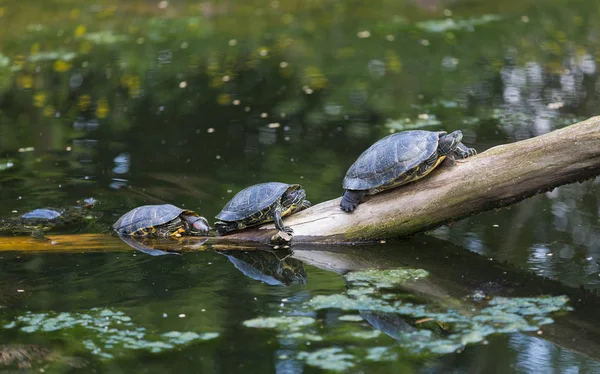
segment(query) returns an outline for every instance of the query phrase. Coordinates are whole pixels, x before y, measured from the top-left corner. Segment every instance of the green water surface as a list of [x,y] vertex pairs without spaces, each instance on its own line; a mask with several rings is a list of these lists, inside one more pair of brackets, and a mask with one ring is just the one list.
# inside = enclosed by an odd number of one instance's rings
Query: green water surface
[[211,220],[234,194],[250,184],[271,181],[302,184],[313,204],[341,196],[344,172],[371,143],[392,132],[413,129],[463,131],[464,143],[480,152],[497,145],[534,137],[598,114],[598,30],[600,7],[596,0],[444,1],[149,1],[0,1],[0,184],[0,217],[12,217],[41,207],[70,207],[88,196],[98,199],[96,220],[64,229],[65,234],[97,234],[95,246],[66,247],[58,240],[49,251],[27,252],[27,236],[3,232],[0,242],[11,250],[0,252],[0,371],[72,372],[293,373],[328,371],[422,373],[600,373],[598,301],[600,241],[598,180],[564,186],[503,210],[484,213],[411,239],[357,246],[295,246],[293,252],[231,251],[209,246],[177,255],[152,256],[134,249],[110,234],[110,225],[125,212],[139,205],[170,203],[197,211]]

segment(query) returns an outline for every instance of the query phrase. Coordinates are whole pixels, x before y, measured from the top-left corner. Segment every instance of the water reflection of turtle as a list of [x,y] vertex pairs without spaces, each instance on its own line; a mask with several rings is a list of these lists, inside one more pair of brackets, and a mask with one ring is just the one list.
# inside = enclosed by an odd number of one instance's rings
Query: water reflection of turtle
[[90,198],[84,200],[82,205],[68,208],[42,208],[31,211],[17,217],[10,217],[0,220],[0,232],[23,233],[30,233],[35,237],[40,238],[44,238],[44,232],[54,229],[63,228],[70,225],[92,221],[100,217],[100,213],[91,214],[89,208],[93,207],[97,202],[94,198]]
[[157,237],[176,237],[184,235],[207,235],[210,229],[207,220],[196,213],[192,211],[182,209],[170,204],[164,204],[162,205],[147,205],[138,207],[123,215],[113,226],[114,230],[120,235],[146,237],[152,236]]
[[293,231],[290,227],[283,225],[282,217],[309,207],[311,205],[309,201],[305,200],[306,194],[299,184],[294,184],[291,185],[277,182],[271,182],[250,186],[236,194],[225,206],[222,211],[215,217],[221,221],[215,222],[215,227],[218,233],[222,234],[267,222],[274,221],[276,228],[291,235]]
[[460,129],[449,134],[443,131],[434,132],[418,130],[402,132],[390,135],[380,140],[363,152],[347,172],[343,182],[344,192],[341,203],[341,209],[351,213],[366,195],[370,195],[417,180],[427,175],[449,155],[453,155],[459,158],[466,158],[476,154],[476,150],[465,146],[462,142],[462,134]]
[[286,286],[293,284],[307,284],[307,275],[302,262],[296,259],[290,257],[292,253],[289,251],[270,251],[254,250],[252,251],[218,251],[217,253],[221,254],[227,257],[234,267],[240,271],[249,278],[263,282],[269,285]]
[[151,256],[159,256],[171,254],[179,254],[187,249],[192,250],[197,249],[209,239],[207,238],[194,238],[194,242],[184,242],[180,239],[176,239],[171,237],[163,238],[136,237],[120,235],[120,239],[124,241],[126,244],[135,249]]

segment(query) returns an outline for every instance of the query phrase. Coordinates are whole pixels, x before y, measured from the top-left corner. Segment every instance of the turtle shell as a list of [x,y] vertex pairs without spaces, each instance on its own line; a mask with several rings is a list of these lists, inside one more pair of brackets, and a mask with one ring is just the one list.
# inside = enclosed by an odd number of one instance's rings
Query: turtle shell
[[34,220],[38,219],[43,220],[54,220],[60,217],[63,212],[54,209],[46,208],[36,209],[30,212],[24,214],[20,217],[25,220]]
[[440,132],[435,132],[419,130],[406,131],[390,135],[380,140],[363,152],[347,172],[343,182],[343,188],[353,190],[370,190],[387,184],[397,179],[405,173],[413,169],[421,164],[434,154],[438,147]]
[[119,234],[130,235],[142,230],[163,225],[173,220],[183,213],[189,211],[182,209],[170,204],[164,204],[162,205],[147,205],[138,207],[123,215],[113,226],[114,230]]
[[241,221],[272,206],[289,188],[300,188],[298,184],[291,185],[278,182],[269,182],[250,186],[239,192],[228,202],[216,218],[225,221]]

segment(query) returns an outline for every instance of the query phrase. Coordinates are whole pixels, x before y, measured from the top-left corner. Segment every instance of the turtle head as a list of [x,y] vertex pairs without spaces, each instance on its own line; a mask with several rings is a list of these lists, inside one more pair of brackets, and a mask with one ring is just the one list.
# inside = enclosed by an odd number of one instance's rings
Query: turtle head
[[305,190],[298,185],[289,188],[283,195],[281,199],[281,205],[285,208],[295,208],[302,206],[302,205],[306,198],[306,194]]
[[438,151],[440,155],[446,155],[452,152],[457,149],[462,140],[462,133],[459,129],[449,134],[442,133],[439,138]]
[[210,229],[210,227],[207,221],[204,217],[195,216],[191,215],[185,215],[185,219],[188,225],[188,228],[191,235],[207,235]]

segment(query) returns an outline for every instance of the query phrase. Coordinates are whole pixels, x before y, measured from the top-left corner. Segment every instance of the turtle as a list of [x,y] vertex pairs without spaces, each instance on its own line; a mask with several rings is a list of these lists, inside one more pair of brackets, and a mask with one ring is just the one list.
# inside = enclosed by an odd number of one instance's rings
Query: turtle
[[192,242],[186,242],[180,239],[171,237],[162,238],[144,237],[139,237],[120,235],[119,238],[125,243],[136,250],[151,256],[159,256],[172,254],[177,255],[181,254],[184,250],[198,250],[209,239],[206,237],[200,238],[194,237]]
[[372,195],[419,179],[427,175],[449,155],[459,158],[466,158],[477,154],[476,149],[468,147],[461,143],[462,133],[459,129],[449,134],[445,131],[435,131],[413,130],[392,134],[379,140],[361,154],[347,172],[343,181],[344,192],[340,205],[342,210],[346,212],[352,212],[362,201],[365,195]]
[[97,202],[93,197],[83,200],[83,205],[65,208],[38,208],[17,217],[11,217],[0,220],[0,231],[9,231],[13,233],[30,233],[37,238],[44,238],[44,232],[57,228],[66,226],[75,223],[98,218],[102,215],[100,214],[89,215],[89,208],[93,207]]
[[282,217],[312,206],[306,198],[306,191],[298,184],[289,184],[278,182],[267,182],[248,187],[239,192],[230,200],[216,217],[219,221],[214,224],[217,232],[221,235],[237,230],[267,222],[274,221],[276,228],[289,234],[293,234],[293,229],[283,224]]
[[146,205],[135,208],[120,217],[113,226],[113,228],[117,234],[124,236],[151,237],[178,237],[184,235],[207,235],[210,230],[210,226],[205,218],[190,210],[182,209],[171,204],[164,204],[160,205]]

